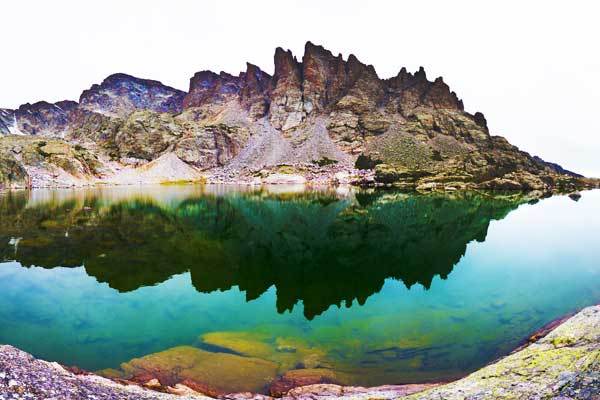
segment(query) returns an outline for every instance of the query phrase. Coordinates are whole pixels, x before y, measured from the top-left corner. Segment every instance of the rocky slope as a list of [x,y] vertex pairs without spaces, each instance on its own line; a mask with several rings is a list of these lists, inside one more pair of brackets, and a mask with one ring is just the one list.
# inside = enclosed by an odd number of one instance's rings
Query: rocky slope
[[[386,386],[370,388],[346,387],[330,384],[316,384],[297,387],[282,393],[280,398],[294,400],[322,400],[342,398],[354,399],[456,399],[597,399],[600,395],[600,305],[585,309],[563,322],[555,329],[532,336],[527,346],[468,376],[455,382],[443,385],[418,385]],[[183,384],[167,386],[155,379],[147,381],[144,388],[126,381],[117,382],[89,374],[75,374],[66,370],[57,364],[38,360],[29,355],[10,346],[0,346],[0,397],[13,398],[110,399],[204,399],[210,398]],[[272,399],[268,396],[245,393],[236,393],[219,397],[226,399]],[[309,379],[294,381],[298,384],[312,383]],[[228,380],[237,377],[223,377]]]
[[[43,136],[86,149],[104,165],[139,166],[171,153],[187,164],[202,171],[202,176],[210,181],[256,181],[275,173],[298,174],[311,181],[330,182],[342,180],[365,184],[389,184],[418,189],[461,188],[546,190],[568,190],[597,184],[558,166],[519,150],[504,139],[490,134],[483,113],[466,113],[462,102],[441,78],[430,81],[422,68],[413,74],[402,68],[396,77],[381,79],[371,65],[364,64],[352,54],[346,59],[308,41],[302,60],[280,48],[275,50],[273,76],[250,64],[238,76],[201,70],[191,78],[188,93],[155,82],[118,73],[84,91],[78,102],[64,101],[53,104],[42,102],[22,105],[16,110],[0,109],[0,135],[23,135],[31,141]],[[3,186],[20,186],[22,181],[6,178],[13,167],[3,161],[0,165]],[[44,167],[39,164],[29,164],[17,158],[17,162],[32,181],[32,167]],[[104,180],[107,176],[89,171],[87,181]],[[3,150],[0,159],[14,159],[15,155]],[[39,185],[51,186],[56,183],[37,179]]]

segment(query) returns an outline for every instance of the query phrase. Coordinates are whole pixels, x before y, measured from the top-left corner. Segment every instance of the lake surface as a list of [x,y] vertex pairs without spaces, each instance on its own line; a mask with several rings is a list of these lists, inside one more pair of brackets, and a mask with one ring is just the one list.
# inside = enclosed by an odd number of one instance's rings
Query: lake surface
[[343,372],[344,383],[367,385],[447,380],[464,375],[511,351],[536,329],[561,316],[600,301],[600,191],[586,192],[578,203],[562,195],[531,203],[519,196],[487,196],[474,194],[420,195],[347,189],[310,191],[281,187],[265,190],[210,186],[164,186],[140,188],[126,187],[83,190],[41,190],[0,194],[0,343],[12,344],[41,358],[90,370],[115,369],[128,360],[184,345],[210,352],[263,359],[276,363],[278,375],[292,369],[321,368]]

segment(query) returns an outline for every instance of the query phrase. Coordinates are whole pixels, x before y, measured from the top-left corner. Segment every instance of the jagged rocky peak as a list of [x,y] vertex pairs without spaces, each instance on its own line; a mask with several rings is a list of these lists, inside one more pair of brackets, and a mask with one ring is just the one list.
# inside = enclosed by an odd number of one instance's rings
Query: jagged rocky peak
[[285,51],[280,46],[275,51],[274,64],[273,90],[271,94],[270,115],[270,121],[276,128],[286,130],[299,124],[304,117],[303,106],[302,81],[302,67],[290,50]]
[[314,110],[318,111],[323,109],[340,98],[343,94],[346,88],[346,71],[345,62],[340,54],[337,58],[331,52],[320,46],[307,42],[305,48],[302,64],[303,81],[304,108],[307,113],[311,113]]
[[238,97],[241,91],[241,79],[237,77],[224,72],[218,74],[208,70],[204,70],[196,73],[190,80],[189,92],[185,97],[183,103],[184,108],[200,107],[206,104],[224,102],[230,99]]
[[265,116],[268,111],[270,103],[270,93],[272,89],[273,80],[271,75],[263,71],[257,66],[248,62],[247,65],[246,72],[239,74],[242,81],[241,100],[243,105],[249,112],[252,117],[258,118]]
[[270,101],[269,96],[272,88],[273,78],[254,64],[247,63],[246,71],[236,76],[223,72],[218,74],[207,70],[196,73],[190,80],[189,92],[185,97],[183,104],[184,108],[201,107],[226,103],[237,99],[248,110],[251,116],[259,118],[267,113]]
[[181,112],[186,92],[165,85],[158,81],[143,79],[120,73],[108,76],[101,84],[94,84],[90,89],[86,90],[81,94],[79,102],[82,109],[111,116],[125,116],[136,110],[147,110],[158,112],[176,113]]
[[381,107],[391,104],[394,110],[408,114],[418,107],[463,110],[462,103],[440,77],[431,83],[422,68],[413,75],[403,68],[398,76],[387,80],[380,79],[374,67],[363,63],[351,54],[346,61],[341,54],[335,55],[330,51],[309,41],[305,46],[301,62],[288,50],[278,47],[274,56],[274,73],[272,77],[253,64],[247,64],[246,71],[236,76],[222,72],[218,74],[210,71],[197,72],[191,79],[189,91],[183,103],[184,108],[201,107],[213,104],[221,104],[236,100],[249,110],[252,117],[259,118],[267,115],[275,128],[285,131],[296,127],[312,115],[326,114],[336,110],[348,110],[356,114],[372,113]]
[[257,66],[250,63],[246,63],[247,67],[245,72],[241,73],[240,76],[244,84],[242,90],[242,98],[250,98],[256,96],[262,96],[268,93],[272,87],[272,76],[263,71]]
[[424,68],[420,67],[414,74],[407,72],[405,68],[402,68],[397,76],[389,79],[386,82],[389,92],[397,96],[400,100],[399,104],[400,110],[403,114],[408,115],[417,107],[422,106],[438,109],[451,109],[464,111],[463,103],[444,81],[442,77],[436,78],[433,82],[429,81]]

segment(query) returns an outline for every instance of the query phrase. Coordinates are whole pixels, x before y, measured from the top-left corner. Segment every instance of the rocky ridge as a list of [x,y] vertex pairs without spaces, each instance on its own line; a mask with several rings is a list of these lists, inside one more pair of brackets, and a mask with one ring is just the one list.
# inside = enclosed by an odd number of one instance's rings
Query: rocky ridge
[[[592,400],[600,397],[600,305],[586,308],[549,331],[534,335],[526,346],[464,378],[449,384],[402,385],[398,386],[390,385],[370,388],[350,387],[324,383],[310,384],[285,390],[280,397],[287,400],[367,399],[397,399],[402,398],[419,400],[438,399],[581,399]],[[79,371],[69,372],[58,364],[37,360],[28,354],[9,346],[0,346],[0,395],[7,398],[118,399],[211,399],[194,389],[201,391],[201,387],[192,388],[184,384],[165,386],[156,379],[150,379],[141,386],[125,381],[115,381]],[[242,392],[219,396],[223,399],[269,399],[273,397]],[[297,379],[296,383],[311,383],[310,380]]]
[[[153,81],[116,73],[82,93],[79,101],[43,102],[22,105],[16,110],[0,109],[1,160],[14,159],[30,180],[41,186],[58,185],[35,177],[42,164],[19,159],[7,144],[17,134],[36,141],[41,137],[64,141],[65,145],[86,149],[105,166],[104,173],[90,172],[65,181],[64,186],[102,182],[111,177],[110,171],[125,166],[140,166],[171,153],[199,171],[197,178],[211,182],[259,182],[273,174],[300,175],[309,182],[332,183],[343,181],[366,185],[392,185],[420,190],[447,189],[483,189],[555,191],[597,186],[597,181],[590,180],[520,150],[501,137],[491,136],[483,113],[466,113],[463,103],[441,78],[429,80],[423,67],[411,74],[403,67],[395,78],[381,79],[373,66],[362,63],[354,54],[346,59],[308,41],[301,59],[281,48],[275,50],[273,76],[251,63],[238,75],[200,71],[191,78],[188,91],[184,92]],[[21,187],[22,181],[11,178],[14,165],[3,160],[0,164],[0,187]]]

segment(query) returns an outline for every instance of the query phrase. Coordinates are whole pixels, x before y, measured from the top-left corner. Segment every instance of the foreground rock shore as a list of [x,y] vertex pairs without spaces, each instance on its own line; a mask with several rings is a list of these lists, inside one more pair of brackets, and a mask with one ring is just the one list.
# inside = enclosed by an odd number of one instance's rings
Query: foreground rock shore
[[[296,387],[282,394],[282,399],[299,400],[324,400],[341,398],[352,399],[450,399],[545,399],[566,400],[571,399],[596,400],[600,398],[600,305],[586,308],[555,326],[541,331],[530,338],[529,343],[507,356],[462,379],[448,384],[395,385],[368,388],[321,384]],[[11,399],[207,399],[211,399],[183,384],[178,384],[172,387],[164,386],[158,381],[146,382],[145,387],[125,381],[115,381],[92,374],[70,372],[58,364],[35,359],[30,355],[11,346],[0,346],[0,399]],[[219,397],[226,399],[269,399],[269,396],[246,393],[237,393]]]

